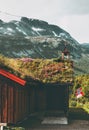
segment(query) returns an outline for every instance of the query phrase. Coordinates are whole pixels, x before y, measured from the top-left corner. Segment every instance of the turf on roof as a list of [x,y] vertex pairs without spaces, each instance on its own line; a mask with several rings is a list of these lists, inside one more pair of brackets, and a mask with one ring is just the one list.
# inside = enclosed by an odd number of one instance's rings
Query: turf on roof
[[40,81],[44,83],[60,83],[58,82],[63,83],[72,82],[73,74],[73,70],[71,61],[67,60],[61,61],[57,61],[53,59],[36,59],[26,58],[16,59],[10,58],[12,59],[6,58],[5,58],[2,60],[1,56],[0,59],[0,64],[6,68],[4,69],[6,69],[12,73],[24,79],[26,79],[28,77],[33,79],[36,80]]

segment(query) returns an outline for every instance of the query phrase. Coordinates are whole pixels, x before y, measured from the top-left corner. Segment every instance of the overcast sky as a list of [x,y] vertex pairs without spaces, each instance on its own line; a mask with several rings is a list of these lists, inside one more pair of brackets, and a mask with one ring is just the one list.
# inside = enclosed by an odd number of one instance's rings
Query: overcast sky
[[[0,0],[0,19],[6,21],[14,19],[15,20],[20,19],[19,15],[20,16],[24,16],[30,18],[34,18],[46,21],[50,24],[54,24],[57,25],[63,29],[70,33],[70,35],[78,41],[78,42],[83,43],[89,43],[89,0]],[[8,14],[16,15],[17,16],[12,16]]]

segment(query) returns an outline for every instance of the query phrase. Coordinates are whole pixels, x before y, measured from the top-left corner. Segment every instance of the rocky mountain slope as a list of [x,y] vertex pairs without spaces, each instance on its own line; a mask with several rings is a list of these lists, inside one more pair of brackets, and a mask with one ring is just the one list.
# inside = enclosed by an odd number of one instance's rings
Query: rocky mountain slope
[[76,61],[74,62],[77,64],[79,64],[81,59],[88,59],[89,55],[87,48],[80,44],[66,31],[59,27],[55,25],[48,24],[47,22],[40,20],[35,19],[31,19],[24,17],[22,17],[20,21],[16,21],[14,20],[7,23],[3,22],[4,21],[0,20],[0,53],[8,57],[12,57],[17,58],[22,57],[41,58],[55,58],[60,57],[61,53],[65,46],[65,44],[70,52],[71,58]]
[[82,49],[85,49],[85,52],[84,53],[89,56],[89,43],[85,43],[81,44]]
[[[70,36],[70,34],[59,27],[55,25],[51,25],[44,21],[33,19],[29,19],[24,17],[19,21],[11,21],[7,23],[0,21],[0,52],[7,56],[12,57],[19,57],[26,56],[34,58],[49,58],[58,57],[58,56],[63,49],[64,49],[65,43],[66,42],[68,48],[71,52],[71,55],[75,57],[80,57],[82,53],[82,51],[78,42]],[[79,49],[79,53],[78,51]]]

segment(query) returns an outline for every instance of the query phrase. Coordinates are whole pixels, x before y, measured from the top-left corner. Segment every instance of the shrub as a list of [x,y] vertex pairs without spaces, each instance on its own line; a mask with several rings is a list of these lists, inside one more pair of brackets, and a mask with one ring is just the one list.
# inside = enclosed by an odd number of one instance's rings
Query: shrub
[[76,107],[77,106],[77,102],[75,101],[70,101],[70,107]]

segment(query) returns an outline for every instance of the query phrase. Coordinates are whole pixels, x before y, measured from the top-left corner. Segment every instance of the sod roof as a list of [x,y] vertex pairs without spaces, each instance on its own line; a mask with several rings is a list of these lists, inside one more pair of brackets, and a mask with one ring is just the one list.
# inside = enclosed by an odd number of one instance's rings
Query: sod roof
[[54,59],[37,59],[25,58],[21,58],[17,59],[4,57],[5,56],[0,55],[0,64],[1,68],[5,68],[3,69],[7,70],[17,76],[18,76],[23,79],[28,79],[30,82],[30,79],[32,79],[36,81],[39,81],[43,83],[71,83],[73,80],[73,66],[72,61],[65,59],[67,60],[61,60],[56,58]]

